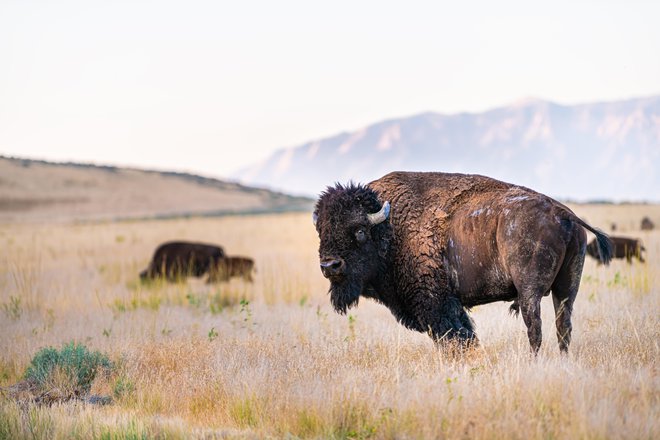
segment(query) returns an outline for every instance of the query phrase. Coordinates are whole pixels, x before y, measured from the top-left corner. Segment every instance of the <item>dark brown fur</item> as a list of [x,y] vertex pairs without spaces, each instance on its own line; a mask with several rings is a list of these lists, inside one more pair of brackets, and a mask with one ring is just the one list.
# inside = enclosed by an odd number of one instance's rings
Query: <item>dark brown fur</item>
[[210,273],[208,282],[214,282],[229,281],[230,278],[235,277],[241,277],[248,282],[253,282],[252,274],[254,270],[254,262],[251,258],[245,257],[230,257],[228,256],[218,261],[217,265]]
[[649,230],[647,231],[653,230],[655,226],[654,224],[649,217],[644,217],[641,222],[641,230]]
[[[646,262],[645,261],[641,253],[646,250],[639,239],[615,236],[610,236],[613,246],[613,258],[622,259],[626,259],[628,263],[632,263],[633,258],[637,258],[641,263]],[[598,251],[598,245],[596,239],[593,239],[587,246],[587,254],[597,260],[600,265],[601,261]]]
[[224,251],[221,247],[209,244],[180,241],[166,242],[157,248],[147,269],[140,273],[141,279],[151,279],[159,277],[163,277],[171,281],[190,276],[201,276],[209,272],[210,269],[217,266],[218,262],[222,260],[225,256]]
[[[330,280],[331,302],[340,314],[357,304],[360,297],[372,298],[388,307],[399,322],[411,329],[428,333],[437,341],[456,340],[463,345],[476,342],[473,324],[465,308],[497,301],[518,301],[527,329],[532,351],[537,352],[541,343],[540,299],[552,291],[560,350],[566,351],[570,342],[572,309],[579,285],[586,247],[585,228],[597,234],[603,261],[609,261],[611,248],[607,236],[583,222],[569,209],[557,201],[529,189],[477,175],[393,172],[365,186],[355,185],[329,187],[319,198],[314,214],[320,239],[319,255],[324,273]],[[385,201],[391,202],[391,214],[383,223],[371,225],[366,215],[379,211]]]

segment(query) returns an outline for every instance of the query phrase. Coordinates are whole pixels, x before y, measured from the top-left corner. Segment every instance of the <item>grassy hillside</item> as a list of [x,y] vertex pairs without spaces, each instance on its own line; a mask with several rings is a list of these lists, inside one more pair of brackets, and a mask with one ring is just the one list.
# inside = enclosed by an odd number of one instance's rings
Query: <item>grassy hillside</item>
[[0,221],[60,221],[163,217],[187,215],[215,215],[229,213],[248,213],[311,210],[312,201],[262,189],[253,188],[238,184],[184,173],[163,172],[69,163],[52,163],[41,161],[0,157]]
[[[426,335],[403,329],[384,306],[365,299],[345,317],[333,312],[327,293],[328,284],[318,270],[318,240],[308,213],[237,217],[152,220],[87,224],[0,224],[0,388],[17,382],[37,350],[75,340],[108,354],[118,368],[110,377],[99,377],[93,384],[93,393],[113,396],[114,403],[103,407],[71,402],[40,407],[19,405],[0,396],[0,438],[287,438],[418,439],[457,438],[484,439],[648,439],[660,437],[660,384],[658,380],[660,287],[660,231],[640,232],[638,221],[644,214],[659,219],[660,206],[573,206],[577,214],[605,230],[611,222],[643,240],[648,251],[646,264],[616,261],[606,268],[588,258],[575,308],[573,340],[568,357],[559,356],[550,297],[542,300],[543,344],[538,358],[531,358],[523,321],[508,315],[508,302],[478,306],[472,311],[481,345],[463,355],[439,353]],[[208,285],[198,278],[176,284],[140,284],[138,276],[158,243],[175,238],[211,241],[223,245],[228,253],[253,256],[258,270],[253,285],[235,280],[228,284]]]

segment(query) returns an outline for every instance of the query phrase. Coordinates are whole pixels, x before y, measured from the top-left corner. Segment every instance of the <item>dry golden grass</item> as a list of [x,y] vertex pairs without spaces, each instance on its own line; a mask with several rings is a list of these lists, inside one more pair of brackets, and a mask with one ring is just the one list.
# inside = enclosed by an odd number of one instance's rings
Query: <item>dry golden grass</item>
[[[642,238],[648,251],[648,263],[629,265],[621,260],[603,268],[588,259],[574,314],[574,340],[568,356],[560,356],[556,343],[551,300],[543,299],[543,344],[539,358],[531,358],[523,321],[509,316],[505,302],[482,306],[473,311],[482,345],[468,353],[448,355],[438,352],[426,335],[411,332],[397,324],[386,308],[365,300],[346,317],[335,314],[328,303],[327,284],[317,267],[317,239],[308,214],[69,225],[0,224],[0,387],[16,382],[38,349],[75,340],[108,354],[118,364],[114,375],[96,380],[94,393],[114,395],[114,404],[102,407],[72,402],[45,407],[21,406],[0,397],[0,436],[42,438],[488,438],[657,438],[660,434],[658,363],[660,332],[660,232],[633,231],[642,215],[660,218],[659,206],[576,206],[576,213],[607,230],[611,221],[630,226],[622,233]],[[253,256],[258,270],[253,286],[240,281],[211,286],[196,278],[180,284],[139,284],[138,273],[145,267],[157,243],[172,239],[202,240],[222,244],[229,254]]]

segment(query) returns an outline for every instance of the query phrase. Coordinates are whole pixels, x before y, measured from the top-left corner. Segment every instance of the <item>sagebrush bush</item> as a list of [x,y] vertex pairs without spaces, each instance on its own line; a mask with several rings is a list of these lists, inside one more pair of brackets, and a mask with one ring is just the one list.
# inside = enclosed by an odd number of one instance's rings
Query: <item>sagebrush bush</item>
[[112,363],[106,355],[98,351],[90,352],[85,345],[71,342],[58,350],[52,347],[41,349],[33,358],[24,375],[25,379],[42,387],[46,387],[53,381],[54,375],[64,375],[67,382],[76,395],[82,395],[88,393],[97,374],[102,369],[109,372],[112,368]]

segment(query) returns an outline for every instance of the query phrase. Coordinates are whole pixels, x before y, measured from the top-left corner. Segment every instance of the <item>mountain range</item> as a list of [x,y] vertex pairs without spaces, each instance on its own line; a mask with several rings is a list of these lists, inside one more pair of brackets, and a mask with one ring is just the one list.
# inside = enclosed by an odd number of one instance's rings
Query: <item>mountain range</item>
[[530,99],[480,113],[441,114],[430,112],[379,122],[353,132],[347,132],[278,150],[265,160],[238,171],[232,177],[246,184],[264,186],[289,193],[313,196],[335,182],[368,182],[394,170],[456,172],[487,175],[502,180],[526,186],[557,198],[581,201],[660,201],[660,95],[612,102],[564,105],[537,99]]

